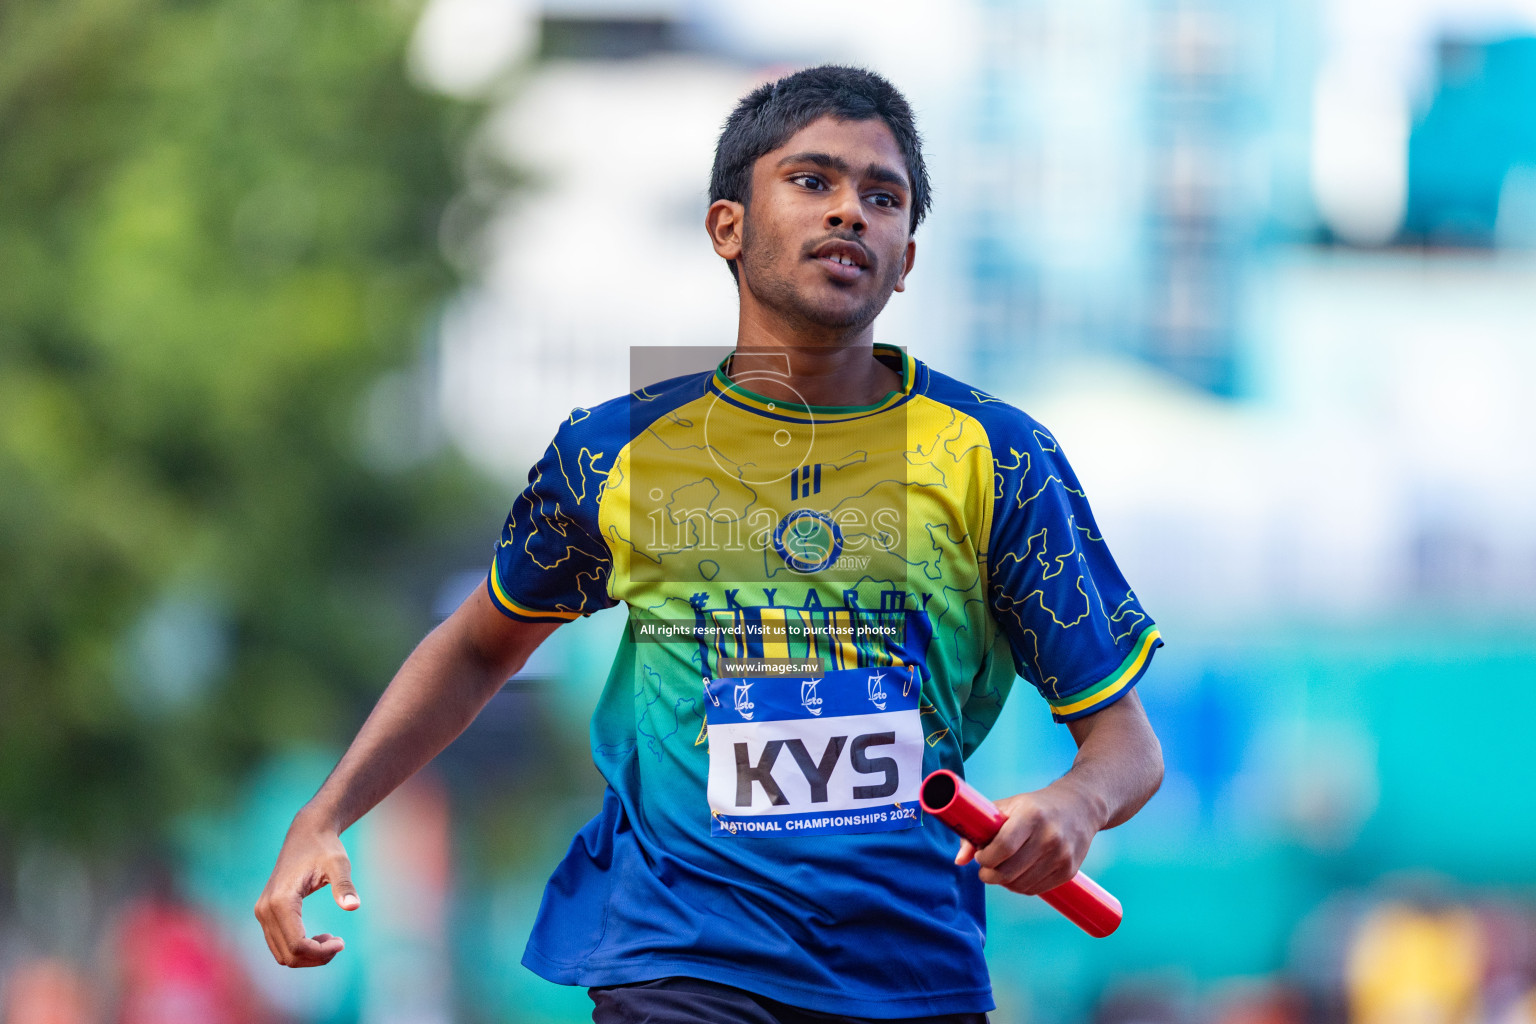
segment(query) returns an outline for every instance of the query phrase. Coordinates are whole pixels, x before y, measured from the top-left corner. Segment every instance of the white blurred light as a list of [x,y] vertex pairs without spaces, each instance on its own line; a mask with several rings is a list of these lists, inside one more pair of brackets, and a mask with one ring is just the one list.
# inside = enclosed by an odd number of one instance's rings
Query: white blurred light
[[544,0],[540,5],[546,13],[560,17],[585,18],[677,18],[683,14],[683,0]]
[[531,51],[537,42],[537,11],[534,4],[519,0],[429,0],[410,43],[409,66],[415,78],[428,87],[457,98],[471,99],[486,94],[516,61]]
[[496,211],[486,229],[486,252],[478,285],[461,294],[443,320],[440,395],[449,435],[481,466],[519,483],[573,406],[594,404],[630,391],[628,350],[631,345],[731,344],[735,336],[736,296],[727,270],[708,242],[703,223],[715,134],[736,97],[756,83],[748,73],[727,65],[689,57],[659,56],[630,62],[566,61],[546,65],[486,126],[486,143],[540,182]]
[[1407,199],[1408,100],[1400,84],[1388,77],[1337,62],[1321,71],[1314,86],[1312,172],[1314,195],[1322,218],[1339,238],[1360,245],[1380,245],[1390,241],[1402,225]]
[[814,17],[799,15],[778,0],[735,0],[712,9],[704,6],[699,12],[723,38],[751,53],[779,56],[790,67],[827,60],[865,65],[893,80],[921,114],[934,91],[972,71],[975,26],[969,20],[974,13],[968,4],[936,5],[926,0],[887,0],[878,6],[859,4],[824,5],[816,9]]

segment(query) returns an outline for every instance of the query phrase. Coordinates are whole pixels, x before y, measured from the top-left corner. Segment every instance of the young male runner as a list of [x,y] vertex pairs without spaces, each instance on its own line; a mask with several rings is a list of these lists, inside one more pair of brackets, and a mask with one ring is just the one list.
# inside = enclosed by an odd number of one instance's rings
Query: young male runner
[[[980,1021],[993,1004],[983,955],[984,882],[1035,895],[1072,877],[1097,831],[1129,819],[1160,784],[1161,751],[1132,689],[1161,640],[1100,538],[1082,491],[1053,436],[1018,409],[873,340],[873,321],[914,265],[913,233],[929,206],[929,184],[908,104],[882,77],[830,65],[802,71],[751,92],[730,115],[717,149],[706,229],[739,284],[740,312],[736,351],[714,371],[671,379],[568,417],[510,511],[486,584],[412,652],[328,781],[296,817],[256,910],[275,958],[291,967],[325,964],[343,947],[337,936],[303,936],[301,898],[328,883],[344,910],[360,905],[339,834],[450,742],[559,623],[625,602],[631,620],[592,720],[592,756],[608,783],[602,811],[581,830],[550,882],[523,963],[551,981],[590,987],[597,1021],[746,1022],[853,1020]],[[978,852],[917,809],[919,780],[940,766],[958,771],[992,726],[1017,674],[1036,686],[1080,747],[1071,771],[1044,789],[998,801],[1009,823]]]

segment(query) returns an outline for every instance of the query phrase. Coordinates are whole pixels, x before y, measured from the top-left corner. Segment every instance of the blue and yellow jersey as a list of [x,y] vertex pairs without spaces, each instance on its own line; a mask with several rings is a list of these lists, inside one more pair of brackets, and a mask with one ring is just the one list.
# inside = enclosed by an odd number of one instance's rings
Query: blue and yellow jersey
[[505,615],[528,622],[564,621],[624,603],[630,620],[591,723],[593,758],[609,784],[602,812],[580,832],[549,886],[523,962],[545,978],[572,985],[610,985],[676,975],[706,978],[821,1012],[912,1016],[988,1010],[992,1002],[983,957],[983,892],[974,870],[952,865],[957,839],[916,807],[917,784],[930,770],[962,768],[994,723],[1018,676],[1030,681],[1061,722],[1093,713],[1125,695],[1143,674],[1160,635],[1112,560],[1076,478],[1051,433],[1019,410],[883,345],[874,354],[901,375],[901,387],[870,407],[817,407],[766,398],[751,390],[752,375],[708,373],[679,377],[568,417],[509,513],[488,579],[489,592]]

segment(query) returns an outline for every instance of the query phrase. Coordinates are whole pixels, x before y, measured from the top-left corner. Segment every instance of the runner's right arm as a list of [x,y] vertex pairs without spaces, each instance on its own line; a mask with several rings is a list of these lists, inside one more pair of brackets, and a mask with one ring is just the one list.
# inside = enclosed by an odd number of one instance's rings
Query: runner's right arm
[[275,867],[254,909],[275,960],[289,967],[319,966],[329,962],[345,946],[341,938],[327,934],[306,937],[301,916],[302,898],[328,884],[336,901],[344,910],[355,910],[361,903],[350,877],[350,862],[338,836],[441,751],[466,728],[482,708],[558,624],[517,621],[500,612],[481,586],[443,623],[430,633],[405,661],[320,791],[298,813],[286,836]]

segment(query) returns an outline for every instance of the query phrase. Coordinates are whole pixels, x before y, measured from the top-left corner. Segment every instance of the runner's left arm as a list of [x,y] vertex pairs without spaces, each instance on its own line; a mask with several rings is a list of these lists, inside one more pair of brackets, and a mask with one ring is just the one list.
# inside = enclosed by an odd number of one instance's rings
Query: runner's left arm
[[968,842],[963,842],[955,863],[964,865],[974,858],[981,867],[980,880],[1034,896],[1069,881],[1078,870],[1097,831],[1119,825],[1134,815],[1156,792],[1164,775],[1161,748],[1134,689],[1109,706],[1067,723],[1079,748],[1071,770],[1046,788],[995,801],[1009,819],[994,839],[978,851]]
[[991,611],[1011,650],[1016,674],[1032,683],[1047,702],[1054,719],[1067,724],[1079,748],[1072,769],[1050,786],[996,802],[1009,819],[992,841],[978,851],[966,842],[956,863],[977,860],[981,880],[1034,896],[1072,879],[1098,831],[1127,821],[1158,790],[1163,772],[1161,748],[1135,691],[1162,637],[1112,557],[1076,475],[1055,437],[1027,419],[1030,427],[1007,438],[1008,459],[994,461],[997,475],[989,553]]

